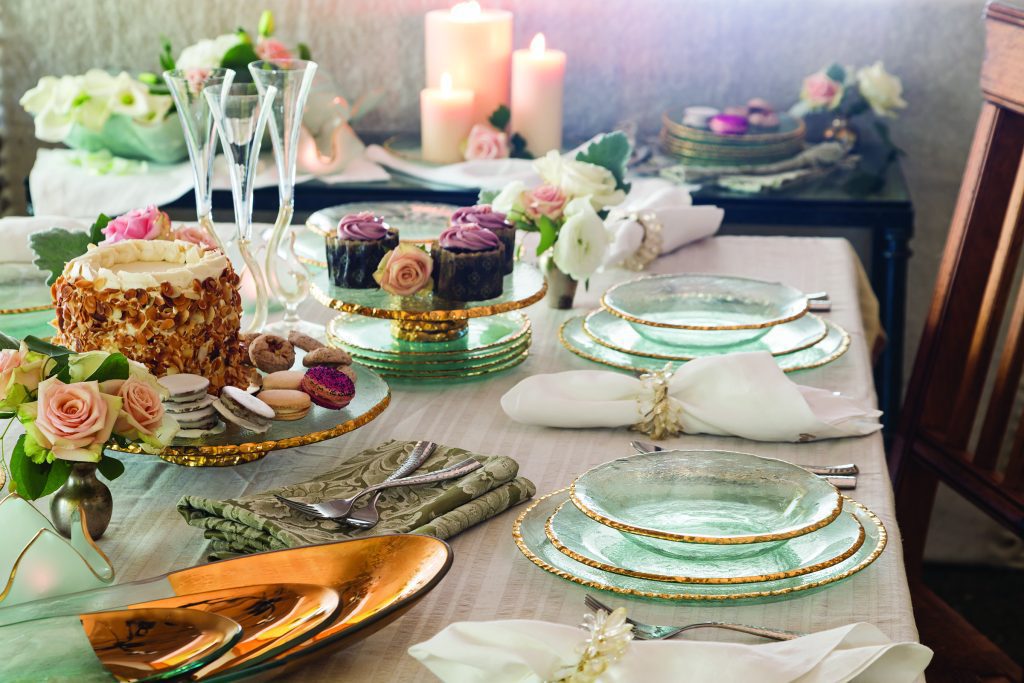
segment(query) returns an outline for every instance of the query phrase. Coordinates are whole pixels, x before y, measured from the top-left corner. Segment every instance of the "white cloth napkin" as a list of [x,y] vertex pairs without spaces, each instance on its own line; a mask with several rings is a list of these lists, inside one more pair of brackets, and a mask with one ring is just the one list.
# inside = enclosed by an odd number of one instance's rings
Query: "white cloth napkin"
[[716,234],[723,220],[725,210],[713,205],[693,206],[690,191],[691,187],[678,185],[667,180],[650,178],[634,180],[629,194],[623,204],[612,209],[605,222],[612,241],[605,259],[605,266],[614,266],[634,254],[640,248],[645,232],[644,227],[634,218],[640,212],[653,212],[662,226],[662,239],[661,254],[669,253],[687,244]]
[[15,216],[0,218],[0,239],[4,247],[0,251],[0,263],[31,263],[36,257],[29,244],[29,238],[32,234],[55,227],[61,227],[70,230],[85,229],[92,225],[92,220],[87,220],[56,215],[38,215],[34,216]]
[[405,159],[393,154],[379,145],[369,145],[366,151],[367,158],[396,173],[414,178],[432,185],[473,189],[500,189],[512,181],[519,180],[530,186],[540,184],[540,178],[532,168],[532,160],[522,159],[512,159],[476,160],[440,166],[433,166]]
[[[865,409],[855,401],[826,390],[798,385],[789,380],[768,353],[761,351],[695,359],[682,365],[671,378],[669,388],[670,400],[681,409],[681,422],[685,433],[739,436],[750,440],[795,442],[864,435],[879,431],[881,411]],[[642,405],[650,405],[651,393],[640,379],[617,372],[592,370],[532,375],[518,383],[501,398],[501,405],[506,414],[517,422],[542,426],[569,428],[609,428],[629,426],[641,421]]]
[[[679,681],[698,683],[911,683],[922,673],[932,657],[932,650],[915,642],[893,643],[872,624],[858,623],[804,636],[793,640],[756,645],[684,640],[632,642],[626,654],[597,679],[601,683],[675,683]],[[408,652],[445,683],[520,683],[555,680],[580,659],[576,648],[587,635],[583,630],[560,624],[526,620],[453,623],[429,640],[412,646]]]

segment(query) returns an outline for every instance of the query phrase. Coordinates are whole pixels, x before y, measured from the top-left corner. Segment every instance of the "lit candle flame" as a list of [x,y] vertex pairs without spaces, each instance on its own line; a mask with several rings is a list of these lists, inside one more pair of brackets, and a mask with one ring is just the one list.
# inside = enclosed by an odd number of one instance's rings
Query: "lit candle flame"
[[530,44],[530,52],[537,57],[543,55],[546,49],[546,41],[543,33],[539,33],[535,35]]
[[446,94],[450,93],[453,89],[453,80],[451,74],[448,72],[443,72],[440,78],[440,88],[442,92]]
[[464,20],[469,19],[474,19],[479,17],[481,13],[481,8],[479,4],[476,0],[468,0],[468,1],[458,3],[452,7],[451,12],[453,17]]

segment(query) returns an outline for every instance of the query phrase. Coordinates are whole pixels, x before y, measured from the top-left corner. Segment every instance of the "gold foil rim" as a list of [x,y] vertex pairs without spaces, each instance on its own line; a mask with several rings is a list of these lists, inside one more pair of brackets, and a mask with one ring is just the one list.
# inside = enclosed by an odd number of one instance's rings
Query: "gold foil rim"
[[445,354],[457,355],[463,353],[469,353],[501,346],[510,347],[524,335],[531,332],[532,325],[529,318],[525,314],[519,313],[511,314],[518,316],[520,321],[520,328],[509,337],[500,341],[463,350],[439,351],[408,351],[392,352],[366,346],[359,345],[342,339],[340,334],[334,329],[335,325],[344,322],[344,317],[354,315],[342,313],[331,320],[327,326],[328,337],[348,350],[354,349],[398,356],[431,356]]

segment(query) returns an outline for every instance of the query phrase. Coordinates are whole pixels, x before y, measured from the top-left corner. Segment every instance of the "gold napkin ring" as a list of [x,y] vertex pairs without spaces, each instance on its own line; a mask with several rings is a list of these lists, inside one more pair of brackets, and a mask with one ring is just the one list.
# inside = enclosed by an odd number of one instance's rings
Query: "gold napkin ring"
[[660,256],[663,242],[662,230],[663,226],[653,211],[646,211],[631,214],[628,218],[640,224],[644,231],[644,236],[641,244],[635,253],[624,260],[622,265],[628,269],[636,271],[644,270],[646,266]]
[[664,370],[651,372],[641,375],[642,389],[637,399],[641,416],[641,420],[630,427],[631,430],[641,432],[656,440],[683,434],[682,409],[669,395],[669,386],[673,372],[666,366]]

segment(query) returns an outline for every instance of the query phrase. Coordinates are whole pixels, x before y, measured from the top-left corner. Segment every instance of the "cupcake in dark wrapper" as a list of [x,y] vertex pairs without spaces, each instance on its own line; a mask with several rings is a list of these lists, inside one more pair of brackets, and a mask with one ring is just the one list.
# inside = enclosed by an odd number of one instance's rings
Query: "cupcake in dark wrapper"
[[435,296],[452,301],[470,301],[491,299],[501,295],[503,290],[505,247],[496,234],[475,225],[451,227],[442,232],[437,242],[433,243],[431,253],[433,260],[434,288]]
[[339,223],[336,234],[327,236],[326,246],[328,273],[335,286],[348,288],[374,288],[378,286],[373,274],[384,255],[399,245],[399,234],[379,217],[368,212],[345,215]]
[[507,218],[506,214],[494,211],[490,205],[477,205],[456,209],[451,218],[451,227],[459,227],[469,225],[474,225],[493,232],[498,236],[505,248],[503,267],[503,272],[507,274],[513,272],[516,228]]

